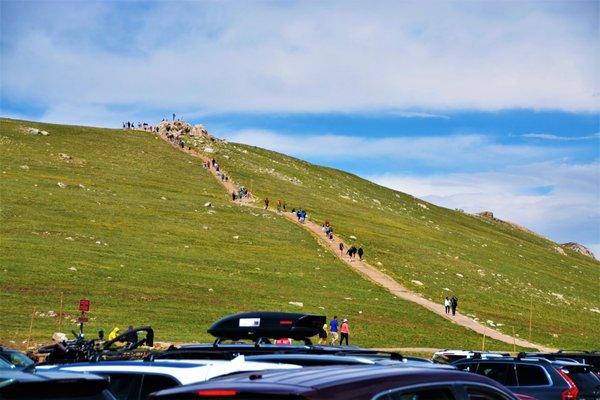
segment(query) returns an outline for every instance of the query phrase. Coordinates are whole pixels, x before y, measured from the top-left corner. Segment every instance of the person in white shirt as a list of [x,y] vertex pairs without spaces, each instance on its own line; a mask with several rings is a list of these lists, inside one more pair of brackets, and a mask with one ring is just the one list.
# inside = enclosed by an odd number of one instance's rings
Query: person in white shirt
[[446,296],[444,302],[445,309],[445,313],[448,314],[450,313],[450,309],[451,303],[450,299]]

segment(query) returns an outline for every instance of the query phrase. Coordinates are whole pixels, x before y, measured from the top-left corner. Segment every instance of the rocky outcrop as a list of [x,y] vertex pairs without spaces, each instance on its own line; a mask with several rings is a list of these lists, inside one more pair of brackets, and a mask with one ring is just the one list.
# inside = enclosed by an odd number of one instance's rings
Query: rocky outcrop
[[178,120],[174,121],[163,121],[157,125],[156,130],[158,134],[165,137],[174,142],[176,142],[186,135],[197,138],[201,138],[211,140],[215,140],[214,138],[203,125],[199,124],[193,126],[183,121]]
[[31,127],[27,127],[23,130],[25,130],[25,132],[33,135],[41,135],[45,136],[49,135],[49,132],[37,128]]
[[561,245],[561,246],[572,250],[592,258],[595,258],[595,256],[591,250],[584,246],[580,244],[573,242],[569,242]]
[[489,211],[484,211],[476,214],[476,215],[480,217],[495,220],[493,212]]

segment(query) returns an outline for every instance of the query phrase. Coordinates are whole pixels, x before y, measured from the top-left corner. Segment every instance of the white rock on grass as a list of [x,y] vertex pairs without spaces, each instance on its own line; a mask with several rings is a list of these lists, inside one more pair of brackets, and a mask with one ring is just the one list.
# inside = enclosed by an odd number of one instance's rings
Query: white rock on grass
[[303,307],[303,303],[301,302],[290,301],[289,303],[288,301],[288,304],[300,307]]
[[416,285],[421,286],[425,285],[420,281],[418,280],[412,280],[410,281]]
[[352,235],[348,237],[351,239],[354,240],[358,239],[357,238],[357,237],[353,235]]
[[62,182],[58,182],[57,185],[59,187],[63,189],[67,187],[67,184],[66,184]]
[[67,268],[71,271],[76,271],[78,270],[74,267]]
[[462,278],[464,277],[463,274],[459,273],[456,273],[456,276]]
[[428,208],[426,204],[422,203],[418,203],[418,206],[422,208],[423,209],[427,210]]
[[212,207],[212,203],[210,202],[208,202],[203,205],[206,207]]
[[24,170],[28,170],[30,169],[28,165],[21,165],[20,168]]

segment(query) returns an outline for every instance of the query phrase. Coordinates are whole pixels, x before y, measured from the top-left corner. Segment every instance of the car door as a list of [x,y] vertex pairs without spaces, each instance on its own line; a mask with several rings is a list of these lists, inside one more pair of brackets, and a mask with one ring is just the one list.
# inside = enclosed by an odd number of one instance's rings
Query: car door
[[561,392],[560,388],[553,385],[550,377],[544,368],[540,365],[521,363],[516,363],[517,387],[510,389],[517,393],[522,393],[540,399],[561,399]]
[[466,400],[514,400],[514,396],[510,393],[501,391],[500,389],[485,385],[470,382],[456,383],[456,391],[460,396]]
[[102,373],[94,372],[97,374],[110,377],[110,390],[118,400],[139,400],[140,396],[140,391],[142,379],[142,374],[130,373]]
[[145,374],[142,381],[140,395],[140,400],[146,400],[149,394],[158,391],[166,389],[181,385],[179,384],[181,383],[172,377],[167,375],[157,374]]
[[511,389],[516,388],[517,384],[515,368],[515,364],[511,361],[503,362],[490,362],[480,361],[476,371],[477,374],[485,376]]

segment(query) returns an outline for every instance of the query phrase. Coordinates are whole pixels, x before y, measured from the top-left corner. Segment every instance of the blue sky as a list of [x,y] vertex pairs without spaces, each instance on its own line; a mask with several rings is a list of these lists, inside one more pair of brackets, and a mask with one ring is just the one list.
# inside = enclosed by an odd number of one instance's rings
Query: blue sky
[[189,121],[202,123],[217,136],[278,150],[323,165],[337,167],[447,207],[469,211],[492,210],[497,216],[523,225],[559,242],[578,241],[600,253],[600,98],[599,1],[549,2],[429,2],[267,1],[179,2],[1,1],[1,115],[32,120],[117,127],[125,120],[156,122],[174,112]]

